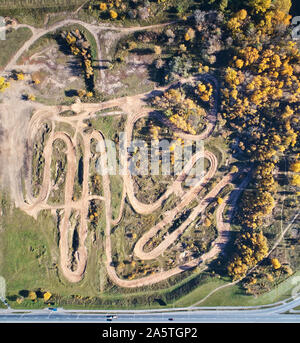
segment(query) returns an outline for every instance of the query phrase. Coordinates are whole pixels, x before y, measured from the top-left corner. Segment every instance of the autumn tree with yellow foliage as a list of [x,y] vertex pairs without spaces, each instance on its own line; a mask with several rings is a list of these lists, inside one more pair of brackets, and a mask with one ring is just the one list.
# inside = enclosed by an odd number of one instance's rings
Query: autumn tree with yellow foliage
[[266,237],[263,234],[261,230],[259,233],[251,232],[247,232],[241,233],[239,237],[235,240],[235,251],[231,259],[228,264],[227,269],[228,273],[234,280],[238,280],[246,276],[249,269],[252,268],[266,256],[268,252],[268,246]]

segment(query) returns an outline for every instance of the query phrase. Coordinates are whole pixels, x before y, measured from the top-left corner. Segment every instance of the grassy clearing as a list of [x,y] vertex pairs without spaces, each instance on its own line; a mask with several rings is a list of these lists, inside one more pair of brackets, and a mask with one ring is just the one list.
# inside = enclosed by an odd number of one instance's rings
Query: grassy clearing
[[[25,290],[34,290],[41,289],[48,290],[53,294],[59,294],[62,296],[69,296],[72,294],[82,294],[86,296],[94,296],[99,295],[100,291],[97,279],[99,283],[98,270],[98,262],[103,254],[101,228],[95,233],[96,238],[91,236],[95,234],[90,232],[86,244],[91,257],[88,261],[86,278],[77,284],[69,284],[60,273],[58,265],[59,258],[57,222],[48,210],[41,212],[36,220],[17,209],[12,206],[8,197],[3,194],[0,196],[1,202],[1,207],[3,214],[1,217],[1,225],[3,229],[0,233],[0,247],[1,255],[6,257],[0,259],[0,274],[7,280],[7,294],[9,297],[18,296],[20,291]],[[43,303],[34,303],[30,301],[25,301],[19,305],[12,300],[13,307],[23,308],[31,307],[29,308],[44,307]]]
[[111,195],[112,213],[112,219],[116,219],[118,217],[120,209],[122,196],[123,190],[123,178],[119,175],[111,175],[110,178]]
[[[125,308],[130,309],[137,308],[167,308],[188,306],[202,299],[214,289],[229,282],[229,279],[221,279],[200,271],[179,275],[161,284],[157,284],[146,288],[134,290],[121,289],[113,285],[108,281],[104,265],[105,255],[103,251],[103,230],[105,226],[105,218],[100,219],[97,231],[89,232],[86,243],[89,255],[87,270],[84,280],[76,284],[69,284],[60,273],[58,265],[59,261],[57,226],[56,219],[48,212],[44,211],[38,217],[37,221],[23,212],[11,206],[8,198],[1,196],[1,205],[3,213],[1,219],[1,225],[4,229],[0,232],[0,250],[4,257],[0,261],[0,273],[7,281],[7,292],[10,297],[18,295],[21,290],[35,290],[41,288],[49,291],[56,296],[51,300],[57,306],[62,306],[73,309],[78,308],[110,309]],[[289,297],[293,286],[292,277],[279,285],[272,291],[256,298],[244,294],[242,289],[237,286],[232,286],[223,289],[208,298],[201,306],[251,305],[268,304]],[[9,301],[14,308],[37,308],[46,307],[40,299],[35,303],[25,299],[23,303],[19,305],[14,301]],[[162,306],[162,301],[167,305]],[[299,272],[293,276],[299,276]]]
[[116,137],[118,136],[120,132],[124,132],[126,119],[125,115],[103,116],[100,111],[95,118],[94,117],[86,121],[88,125],[94,129],[94,130],[101,131],[106,139],[108,140],[115,141]]
[[67,154],[66,152],[67,148],[66,144],[63,140],[59,139],[54,141],[52,150],[51,167],[51,180],[53,185],[48,201],[49,204],[55,205],[59,205],[63,204],[65,195],[65,187],[67,168]]
[[41,186],[44,172],[45,160],[43,155],[45,146],[49,137],[52,128],[50,123],[45,123],[40,129],[36,135],[34,143],[34,147],[32,159],[32,189],[34,197],[38,196]]
[[31,38],[32,34],[31,30],[28,28],[18,28],[20,29],[9,31],[11,32],[7,32],[6,36],[6,40],[0,40],[0,51],[3,51],[0,55],[0,69],[2,69],[8,64],[11,59],[27,40]]
[[245,293],[239,284],[234,285],[226,287],[212,295],[205,301],[200,306],[250,306],[270,304],[286,299],[291,297],[291,292],[295,285],[293,282],[293,278],[300,275],[299,271],[292,276],[278,285],[274,287],[271,291],[257,297],[250,296],[245,294]]
[[155,89],[155,84],[150,84],[142,82],[141,84],[141,80],[140,76],[133,74],[122,80],[123,87],[119,90],[112,96],[106,99],[115,98],[130,96],[138,94],[143,93],[149,92]]
[[223,165],[225,164],[226,160],[230,157],[229,152],[229,147],[223,137],[220,136],[216,138],[211,138],[206,142],[205,143],[205,149],[210,151],[216,155],[218,162],[218,168]]
[[51,47],[49,46],[57,45],[57,43],[53,36],[50,34],[46,34],[34,42],[27,51],[24,52],[18,60],[17,62],[18,64],[22,64],[32,56],[37,53],[45,49]]
[[225,285],[228,281],[229,280],[219,279],[216,276],[215,278],[211,278],[208,282],[198,287],[194,290],[188,294],[182,297],[178,300],[174,302],[174,306],[179,307],[186,307],[191,305],[199,301],[206,296],[212,291],[218,287]]
[[22,0],[20,5],[20,1],[9,1],[5,1],[5,3],[0,4],[1,16],[9,16],[17,19],[21,23],[32,25],[38,27],[42,27],[46,20],[48,15],[54,13],[58,13],[64,11],[71,11],[76,9],[85,1],[83,0],[60,1],[48,0],[47,2],[43,1],[41,4],[39,1],[32,1]]
[[57,122],[55,125],[55,132],[62,132],[67,134],[71,137],[74,137],[75,133],[75,130],[70,124],[62,122]]

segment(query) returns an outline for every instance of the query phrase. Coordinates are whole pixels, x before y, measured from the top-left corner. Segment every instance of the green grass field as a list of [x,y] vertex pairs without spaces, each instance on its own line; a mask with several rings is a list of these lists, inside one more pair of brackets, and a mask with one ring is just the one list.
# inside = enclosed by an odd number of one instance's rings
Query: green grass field
[[0,55],[0,70],[4,68],[15,54],[22,46],[32,35],[32,33],[30,29],[26,28],[18,28],[20,29],[10,31],[6,35],[6,39],[4,40],[0,40],[0,49],[2,53]]
[[0,3],[0,10],[2,16],[8,16],[12,17],[16,19],[21,23],[32,25],[38,27],[42,27],[44,24],[49,14],[62,12],[65,11],[70,12],[70,13],[80,7],[86,0],[71,0],[67,1],[61,0],[47,0],[41,1],[37,0],[33,1],[25,0],[20,0],[16,1],[12,0],[7,0]]
[[[90,232],[86,244],[89,252],[89,256],[85,278],[77,284],[69,284],[61,274],[58,267],[59,262],[58,239],[56,220],[49,212],[42,212],[36,221],[25,213],[13,207],[7,197],[1,196],[1,202],[3,214],[1,218],[0,247],[1,254],[0,265],[0,275],[7,280],[7,297],[17,296],[21,290],[35,290],[40,289],[47,290],[56,295],[53,300],[55,304],[70,308],[156,308],[161,307],[155,299],[164,300],[166,308],[190,306],[201,300],[208,294],[218,287],[229,283],[229,279],[215,276],[199,271],[171,278],[164,286],[159,284],[146,288],[134,290],[124,290],[112,285],[108,279],[104,265],[105,259],[103,244],[105,222],[104,218],[99,221],[99,226],[96,232]],[[290,297],[292,288],[296,286],[292,284],[293,276],[299,276],[300,272],[297,272],[291,277],[277,286],[271,291],[255,298],[245,294],[239,285],[229,286],[211,295],[201,306],[227,306],[258,305],[272,303]],[[12,300],[10,302],[13,307],[20,308],[40,308],[46,306],[41,299],[35,303],[26,299],[21,305]]]

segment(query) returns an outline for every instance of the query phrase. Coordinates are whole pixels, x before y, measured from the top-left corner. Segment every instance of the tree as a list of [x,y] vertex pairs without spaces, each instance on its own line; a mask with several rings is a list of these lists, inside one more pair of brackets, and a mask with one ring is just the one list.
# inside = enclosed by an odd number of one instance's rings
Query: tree
[[300,173],[300,161],[297,161],[295,162],[290,165],[290,169],[291,171],[296,173]]
[[233,166],[232,167],[230,171],[232,173],[237,173],[239,170],[237,166],[235,165]]
[[273,258],[271,261],[273,268],[276,270],[281,268],[281,265],[278,259],[277,258]]
[[300,184],[300,175],[294,175],[291,183],[292,183],[293,186],[298,186],[299,188]]
[[28,299],[35,300],[37,299],[37,295],[36,292],[32,291],[30,291],[28,297],[30,298]]
[[220,206],[224,201],[224,199],[220,197],[219,198],[218,196],[217,201]]
[[106,11],[107,9],[107,4],[105,3],[100,3],[99,5],[99,9],[102,11]]
[[43,296],[44,301],[46,302],[51,298],[52,294],[51,293],[47,291],[47,292],[44,293]]
[[289,13],[292,6],[292,1],[290,0],[273,0],[273,5],[276,9],[281,11],[287,14]]
[[238,19],[243,21],[244,20],[247,18],[247,11],[244,9],[243,9],[239,11],[236,15]]
[[249,6],[253,7],[253,8],[256,13],[261,13],[259,12],[265,13],[271,6],[272,1],[270,0],[250,0],[249,2]]
[[24,80],[25,78],[24,74],[22,73],[18,73],[16,74],[17,80],[21,81],[19,80]]
[[154,53],[157,55],[161,55],[162,51],[162,48],[160,46],[156,45],[154,47]]
[[4,90],[10,86],[10,84],[8,81],[7,83],[4,77],[0,77],[0,92],[4,92]]
[[16,300],[17,303],[20,304],[24,301],[24,297],[18,297]]
[[212,224],[210,219],[209,218],[205,218],[204,224],[206,227],[210,227],[211,225]]
[[85,90],[81,89],[77,91],[78,96],[81,98],[85,96],[87,94]]
[[110,10],[109,13],[110,13],[110,17],[113,19],[116,19],[118,17],[118,13],[116,11],[112,10]]
[[240,279],[244,277],[249,269],[252,268],[267,255],[268,251],[267,239],[266,238],[261,231],[258,233],[248,231],[240,234],[236,240],[234,246],[234,252],[228,263],[227,268],[228,274],[233,277],[234,281]]
[[221,0],[219,7],[220,11],[223,11],[221,12],[225,11],[228,6],[228,0]]
[[191,28],[189,28],[187,32],[186,32],[184,37],[186,41],[189,41],[194,39],[195,37],[195,31]]
[[237,68],[242,69],[244,65],[244,61],[241,59],[237,59],[235,63]]
[[33,101],[37,100],[36,99],[36,97],[34,95],[30,94],[27,96],[28,100]]

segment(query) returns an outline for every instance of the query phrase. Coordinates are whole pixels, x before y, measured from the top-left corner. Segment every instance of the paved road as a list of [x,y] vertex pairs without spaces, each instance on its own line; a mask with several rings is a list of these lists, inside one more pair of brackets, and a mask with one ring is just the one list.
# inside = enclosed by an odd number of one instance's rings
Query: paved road
[[[169,318],[173,318],[175,323],[285,323],[300,323],[300,314],[291,312],[287,312],[300,305],[300,297],[296,299],[279,303],[275,306],[270,307],[264,306],[260,307],[223,307],[191,309],[190,311],[180,309],[168,312],[153,312],[156,310],[144,311],[134,311],[130,313],[123,311],[117,311],[113,313],[118,313],[118,318],[113,320],[113,322],[120,323],[126,323],[130,322],[141,323],[160,323],[169,322]],[[50,311],[49,309],[29,311],[6,309],[8,310],[0,310],[0,322],[38,322],[42,323],[51,322],[92,322],[107,323],[106,313],[112,313],[112,311],[76,311],[60,309],[56,312]]]

